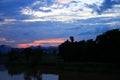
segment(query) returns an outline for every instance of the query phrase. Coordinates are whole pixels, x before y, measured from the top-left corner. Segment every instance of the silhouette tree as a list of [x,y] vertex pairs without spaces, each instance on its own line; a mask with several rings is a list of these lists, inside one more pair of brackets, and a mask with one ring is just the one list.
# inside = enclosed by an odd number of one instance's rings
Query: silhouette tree
[[43,49],[42,51],[41,47],[40,47],[33,49],[29,48],[25,48],[23,52],[25,56],[26,61],[33,64],[30,65],[34,65],[37,64],[41,61],[41,57],[43,53]]
[[112,29],[114,30],[110,30],[106,32],[101,35],[97,36],[96,40],[95,40],[99,48],[99,51],[98,51],[104,61],[118,61],[119,60],[119,56],[120,50],[119,52],[120,46],[120,33],[119,29]]
[[74,41],[74,37],[72,36],[70,36],[70,40],[73,44]]
[[115,29],[107,31],[106,32],[102,34],[97,36],[94,42],[93,39],[88,39],[90,40],[84,41],[74,42],[74,37],[70,36],[70,43],[68,40],[63,43],[59,46],[59,55],[66,61],[89,61],[110,62],[118,62],[120,60],[119,56],[120,57],[119,55],[120,51],[120,30],[118,29]]

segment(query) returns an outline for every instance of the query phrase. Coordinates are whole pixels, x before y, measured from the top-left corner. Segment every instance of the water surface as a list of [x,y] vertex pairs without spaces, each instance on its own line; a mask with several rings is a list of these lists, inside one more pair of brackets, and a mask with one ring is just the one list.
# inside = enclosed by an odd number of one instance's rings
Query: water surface
[[0,68],[0,80],[120,80],[120,74],[118,73],[103,73],[87,72],[82,72],[75,70],[77,71],[72,70],[74,71],[66,70],[60,70],[50,69],[48,66],[44,68],[40,68],[26,67],[24,66],[20,67],[10,66],[8,67],[7,65],[7,69],[5,66],[1,65]]

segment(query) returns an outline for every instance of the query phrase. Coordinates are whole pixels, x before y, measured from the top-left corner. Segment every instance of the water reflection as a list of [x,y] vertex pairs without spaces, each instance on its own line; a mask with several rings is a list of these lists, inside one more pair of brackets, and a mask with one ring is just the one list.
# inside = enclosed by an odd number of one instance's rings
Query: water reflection
[[41,72],[38,67],[25,66],[24,64],[24,66],[12,65],[7,65],[7,69],[4,65],[0,65],[0,80],[59,80],[59,75],[58,74],[48,73],[50,74],[43,72]]
[[0,71],[0,80],[58,80],[58,75],[50,74],[43,74],[39,76],[35,77],[27,75],[21,74],[15,75],[11,75],[7,73],[9,72],[5,71]]
[[0,71],[0,80],[24,80],[24,75],[22,74],[16,75],[12,75],[8,74],[8,71]]
[[41,77],[42,73],[40,73],[40,72],[35,70],[35,72],[33,68],[33,70],[31,69],[29,69],[23,73],[24,75],[24,80],[33,80],[31,79],[36,80],[42,80],[42,75]]
[[35,67],[31,66],[33,67],[29,66],[17,65],[7,65],[5,69],[3,65],[1,66],[0,67],[0,80],[120,80],[120,75],[118,72],[117,74],[113,73],[100,73],[86,72],[82,72],[75,70],[77,71],[61,70],[57,69],[55,70],[54,68],[50,68],[47,66],[42,66],[44,67],[38,66],[33,66]]
[[42,79],[40,80],[59,80],[59,76],[54,74],[42,74]]

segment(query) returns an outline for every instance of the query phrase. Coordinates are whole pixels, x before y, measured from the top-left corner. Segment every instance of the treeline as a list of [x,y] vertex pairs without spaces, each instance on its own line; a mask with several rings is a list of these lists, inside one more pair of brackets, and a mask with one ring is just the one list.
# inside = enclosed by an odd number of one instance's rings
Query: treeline
[[[60,56],[65,61],[75,61],[82,62],[86,61],[91,62],[119,62],[120,60],[120,55],[119,57],[120,51],[120,30],[118,29],[112,29],[114,30],[110,30],[102,34],[97,36],[95,40],[91,39],[84,41],[86,40],[79,41],[75,41],[73,37],[71,35],[70,40],[67,40],[58,47],[58,56],[55,55],[57,54],[54,54],[56,58]],[[11,51],[6,54],[0,53],[0,63],[31,63],[37,64],[41,62],[43,60],[41,60],[43,56],[47,56],[46,51],[40,46],[39,46],[35,48],[34,48],[16,49],[18,48],[14,49],[14,48],[10,50]]]
[[65,61],[85,61],[100,62],[119,62],[120,60],[120,55],[119,57],[120,53],[120,30],[118,29],[112,29],[114,30],[110,30],[102,34],[97,36],[95,40],[91,39],[90,39],[86,41],[84,40],[77,42],[78,41],[74,41],[74,37],[72,37],[71,35],[70,40],[66,40],[65,42],[60,45],[59,46],[59,53],[58,55],[62,57]]
[[14,63],[21,63],[25,64],[23,63],[28,64],[34,65],[37,64],[41,61],[41,58],[44,53],[43,49],[39,46],[36,48],[26,48],[22,49],[12,48],[11,51],[6,54],[2,54],[2,52],[0,56],[1,63],[5,64]]

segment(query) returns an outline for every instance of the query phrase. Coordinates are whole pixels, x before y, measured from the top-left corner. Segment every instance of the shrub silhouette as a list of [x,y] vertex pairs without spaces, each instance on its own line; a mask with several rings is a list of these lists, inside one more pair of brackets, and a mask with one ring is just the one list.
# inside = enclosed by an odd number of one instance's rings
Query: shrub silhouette
[[60,45],[59,46],[59,52],[58,56],[59,55],[66,61],[93,61],[97,62],[95,61],[99,62],[97,61],[102,62],[118,62],[120,59],[119,60],[120,46],[120,30],[118,29],[112,29],[114,30],[110,30],[100,35],[98,35],[94,41],[91,39],[90,39],[86,41],[82,40],[84,41],[74,42],[74,37],[70,37],[70,41],[68,40],[63,43]]

